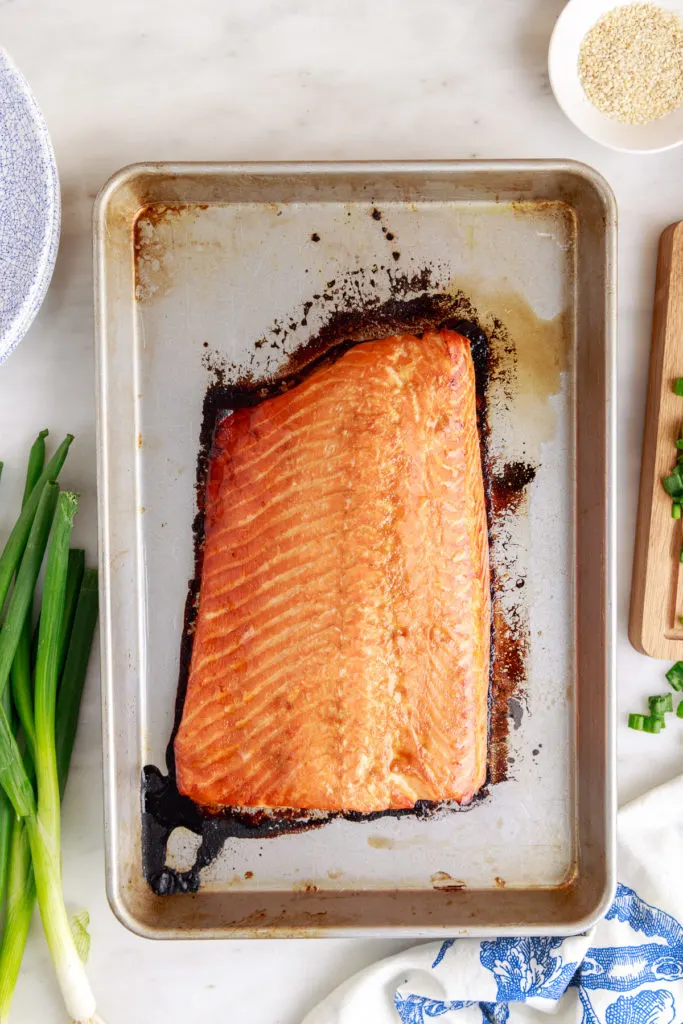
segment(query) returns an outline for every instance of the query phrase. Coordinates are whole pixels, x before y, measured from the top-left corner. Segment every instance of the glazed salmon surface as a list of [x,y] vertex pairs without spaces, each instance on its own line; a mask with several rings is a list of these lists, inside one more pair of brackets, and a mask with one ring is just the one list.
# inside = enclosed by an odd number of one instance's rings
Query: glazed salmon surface
[[205,544],[198,615],[183,715],[175,742],[178,789],[204,807],[292,808],[370,812],[412,807],[417,800],[469,800],[485,783],[491,614],[485,498],[476,417],[474,369],[467,339],[444,330],[361,343],[287,392],[227,416],[218,424],[206,492]]

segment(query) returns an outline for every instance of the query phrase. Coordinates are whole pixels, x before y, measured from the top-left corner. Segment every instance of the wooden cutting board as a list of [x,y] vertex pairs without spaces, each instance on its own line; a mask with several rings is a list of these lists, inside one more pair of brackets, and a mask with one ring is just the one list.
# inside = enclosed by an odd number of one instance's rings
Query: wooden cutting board
[[661,479],[672,471],[678,452],[675,445],[683,424],[683,399],[672,391],[676,378],[683,377],[683,221],[668,226],[661,236],[657,272],[636,538],[632,584],[629,635],[635,649],[654,657],[674,660],[683,659],[683,567],[679,558],[683,540],[683,520],[674,520],[671,513],[672,501],[662,487]]

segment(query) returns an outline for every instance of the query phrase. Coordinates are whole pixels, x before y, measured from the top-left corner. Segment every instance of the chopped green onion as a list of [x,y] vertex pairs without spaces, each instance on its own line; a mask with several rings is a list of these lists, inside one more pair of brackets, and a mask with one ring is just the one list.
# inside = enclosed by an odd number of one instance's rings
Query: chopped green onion
[[640,731],[644,730],[645,717],[644,715],[631,713],[628,718],[628,727],[635,730]]
[[678,438],[675,443],[676,448],[679,449],[683,449],[683,438]]
[[679,502],[674,502],[672,505],[672,510],[671,514],[673,519],[681,519],[682,507]]
[[680,377],[675,380],[673,388],[675,394],[679,396],[683,397],[683,378]]
[[656,695],[648,697],[648,703],[652,713],[669,713],[673,711],[673,702],[671,692],[663,695]]
[[672,665],[666,674],[667,679],[672,688],[676,691],[683,691],[683,661],[679,661]]
[[643,730],[649,733],[658,734],[661,730],[663,726],[663,722],[657,718],[649,716],[644,719]]
[[669,496],[675,499],[683,497],[683,479],[680,474],[678,466],[673,473],[662,478],[662,483],[665,490]]
[[678,718],[683,718],[683,700],[681,700],[678,705],[677,708],[676,714]]

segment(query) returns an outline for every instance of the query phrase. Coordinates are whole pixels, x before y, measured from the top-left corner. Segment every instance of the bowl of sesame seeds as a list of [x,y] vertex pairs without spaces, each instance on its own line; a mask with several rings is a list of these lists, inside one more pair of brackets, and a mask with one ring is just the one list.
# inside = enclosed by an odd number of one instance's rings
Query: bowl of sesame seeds
[[615,5],[614,0],[569,0],[558,19],[550,42],[548,67],[551,86],[558,103],[568,118],[589,138],[613,149],[633,153],[660,152],[683,143],[683,0],[660,0],[656,3],[628,3]]

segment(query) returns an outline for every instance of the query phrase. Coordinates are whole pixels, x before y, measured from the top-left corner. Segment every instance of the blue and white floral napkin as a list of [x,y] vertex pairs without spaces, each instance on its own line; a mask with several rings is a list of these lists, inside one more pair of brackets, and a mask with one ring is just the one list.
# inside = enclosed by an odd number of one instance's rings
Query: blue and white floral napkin
[[570,938],[503,938],[495,940],[460,939],[420,945],[370,967],[346,982],[305,1018],[304,1024],[477,1024],[544,1024],[539,1014],[553,1014],[557,1024],[682,1024],[683,1015],[683,776],[625,807],[618,816],[620,886],[605,918],[590,933]]

